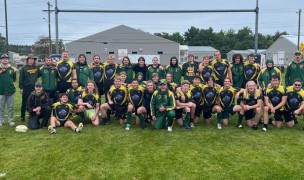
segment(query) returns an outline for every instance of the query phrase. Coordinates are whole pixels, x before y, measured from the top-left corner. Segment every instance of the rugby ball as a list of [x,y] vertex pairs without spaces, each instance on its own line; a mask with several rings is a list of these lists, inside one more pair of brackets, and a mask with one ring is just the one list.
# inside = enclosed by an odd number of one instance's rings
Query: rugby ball
[[17,127],[16,125],[15,131],[19,133],[22,133],[27,132],[28,129],[27,126],[23,125],[18,125]]

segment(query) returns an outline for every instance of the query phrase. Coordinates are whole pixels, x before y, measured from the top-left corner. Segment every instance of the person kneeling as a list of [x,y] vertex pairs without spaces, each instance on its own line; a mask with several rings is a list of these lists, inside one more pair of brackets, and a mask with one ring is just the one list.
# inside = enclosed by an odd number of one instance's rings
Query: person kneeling
[[81,132],[83,127],[83,125],[81,122],[78,126],[78,127],[74,124],[72,120],[73,106],[69,103],[68,102],[68,96],[65,94],[61,94],[60,97],[60,101],[53,104],[52,107],[52,112],[50,120],[50,125],[48,128],[51,134],[55,134],[56,132],[56,127],[60,127],[62,126],[70,128],[76,132]]
[[[46,128],[47,126],[51,111],[49,104],[49,98],[47,94],[47,93],[44,92],[42,88],[42,84],[40,82],[36,82],[35,85],[35,89],[31,94],[28,99],[27,104],[27,108],[29,113],[29,117],[28,124],[29,129],[33,129]],[[39,121],[40,118],[43,118],[42,123],[41,121],[41,125]]]

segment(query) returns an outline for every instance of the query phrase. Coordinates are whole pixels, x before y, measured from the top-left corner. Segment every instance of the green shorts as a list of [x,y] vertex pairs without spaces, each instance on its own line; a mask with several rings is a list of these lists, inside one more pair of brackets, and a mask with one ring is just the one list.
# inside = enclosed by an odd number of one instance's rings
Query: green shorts
[[87,118],[92,119],[92,117],[93,117],[95,113],[95,109],[86,109],[86,117],[89,117]]

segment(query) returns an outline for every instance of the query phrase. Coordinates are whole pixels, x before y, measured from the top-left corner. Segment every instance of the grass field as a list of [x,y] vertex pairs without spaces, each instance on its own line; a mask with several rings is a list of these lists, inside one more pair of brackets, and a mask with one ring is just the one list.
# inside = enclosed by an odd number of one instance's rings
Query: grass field
[[[247,128],[240,129],[236,128],[236,116],[232,117],[231,124],[218,131],[214,118],[211,125],[207,126],[202,122],[191,131],[176,127],[171,133],[164,130],[142,129],[133,125],[131,131],[125,131],[116,119],[112,119],[108,125],[97,127],[86,125],[82,133],[75,134],[71,129],[57,128],[57,134],[52,135],[45,129],[28,131],[27,133],[14,133],[14,127],[7,126],[7,118],[5,126],[0,127],[0,175],[4,179],[302,179],[304,175],[303,167],[304,157],[302,150],[304,142],[303,121],[302,117],[298,118],[300,123],[290,129],[286,127],[278,130],[271,126],[267,132],[257,131]],[[20,115],[20,94],[16,92],[15,115]],[[14,120],[19,125],[19,116]]]

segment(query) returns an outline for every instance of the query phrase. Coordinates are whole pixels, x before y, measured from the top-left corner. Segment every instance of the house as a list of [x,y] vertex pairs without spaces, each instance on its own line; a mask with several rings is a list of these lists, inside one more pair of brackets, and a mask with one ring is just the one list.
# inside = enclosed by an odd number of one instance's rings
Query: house
[[[291,62],[294,60],[294,53],[298,48],[298,36],[294,35],[282,35],[267,49],[266,54],[266,58],[270,58],[269,57],[273,58],[274,62],[275,65],[286,66]],[[300,43],[304,41],[304,36],[300,36]]]
[[121,63],[123,56],[128,56],[133,63],[138,61],[137,60],[140,56],[144,56],[146,60],[146,63],[152,63],[152,58],[156,56],[159,58],[159,62],[163,65],[169,64],[170,58],[174,56],[179,57],[179,43],[156,36],[124,25],[121,25],[77,40],[76,40],[66,44],[66,48],[69,52],[71,57],[77,59],[80,54],[85,54],[89,63],[92,62],[93,55],[97,54],[101,56],[102,61],[106,61],[108,54],[114,54],[116,57],[116,62]]

